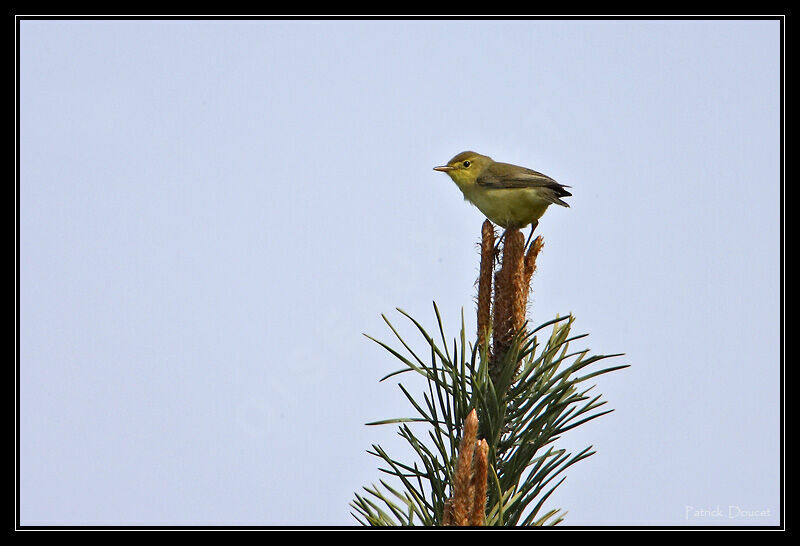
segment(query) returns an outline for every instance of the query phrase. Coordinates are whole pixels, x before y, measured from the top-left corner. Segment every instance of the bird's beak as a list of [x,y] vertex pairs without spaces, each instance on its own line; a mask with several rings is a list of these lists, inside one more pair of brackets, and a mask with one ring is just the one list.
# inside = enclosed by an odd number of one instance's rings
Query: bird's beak
[[448,166],[438,166],[433,168],[434,170],[442,172],[448,172],[453,170],[455,168]]

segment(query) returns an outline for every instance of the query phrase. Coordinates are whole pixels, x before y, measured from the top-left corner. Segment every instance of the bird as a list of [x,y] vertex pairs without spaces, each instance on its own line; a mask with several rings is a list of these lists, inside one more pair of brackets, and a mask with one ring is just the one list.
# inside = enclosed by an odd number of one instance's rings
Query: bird
[[570,207],[562,198],[573,195],[565,188],[571,187],[560,184],[548,176],[528,168],[507,163],[497,162],[490,157],[471,151],[465,151],[458,154],[448,161],[446,165],[434,167],[434,170],[447,173],[464,195],[464,199],[474,205],[492,222],[506,229],[521,229],[532,224],[531,236],[539,220],[551,204]]

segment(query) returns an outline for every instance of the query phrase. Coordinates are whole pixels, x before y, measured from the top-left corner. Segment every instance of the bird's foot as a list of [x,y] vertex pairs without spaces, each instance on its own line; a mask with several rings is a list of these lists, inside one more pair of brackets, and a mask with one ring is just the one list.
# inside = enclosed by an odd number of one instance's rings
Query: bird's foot
[[527,250],[532,238],[533,238],[533,234],[535,230],[538,225],[538,220],[534,220],[531,224],[531,231],[523,248],[523,253],[527,252]]
[[506,235],[507,230],[504,230],[501,236],[497,241],[495,245],[493,250],[495,259],[496,262],[499,263],[500,256],[500,252],[501,244]]

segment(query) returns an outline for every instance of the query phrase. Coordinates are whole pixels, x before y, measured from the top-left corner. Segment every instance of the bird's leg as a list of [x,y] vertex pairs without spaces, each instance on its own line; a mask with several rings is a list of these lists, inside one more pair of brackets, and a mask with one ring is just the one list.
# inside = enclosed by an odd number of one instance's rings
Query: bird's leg
[[500,249],[500,247],[501,243],[506,235],[507,230],[504,230],[501,236],[495,245],[494,250],[494,255],[496,259],[499,259]]
[[522,251],[526,251],[531,240],[533,236],[533,234],[535,230],[538,225],[538,220],[534,220],[531,224],[531,231],[525,244]]

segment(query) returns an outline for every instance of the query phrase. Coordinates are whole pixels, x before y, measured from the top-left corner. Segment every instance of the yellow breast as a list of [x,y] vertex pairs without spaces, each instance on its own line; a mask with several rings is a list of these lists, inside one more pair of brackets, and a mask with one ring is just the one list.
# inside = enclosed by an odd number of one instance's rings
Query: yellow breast
[[508,229],[520,229],[541,218],[550,203],[540,197],[536,188],[487,189],[474,186],[469,188],[462,188],[465,199],[473,204],[488,218],[494,223]]

